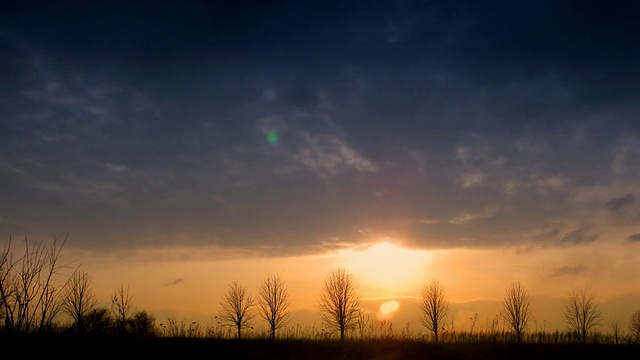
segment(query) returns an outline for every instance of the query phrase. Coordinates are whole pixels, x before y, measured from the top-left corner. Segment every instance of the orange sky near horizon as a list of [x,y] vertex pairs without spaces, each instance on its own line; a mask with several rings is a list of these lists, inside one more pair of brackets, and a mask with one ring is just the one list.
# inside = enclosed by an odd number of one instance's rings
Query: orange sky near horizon
[[[637,303],[609,311],[605,303],[627,295],[640,296],[640,264],[637,256],[624,247],[598,242],[574,247],[566,250],[555,248],[526,248],[423,250],[406,248],[390,239],[365,247],[347,248],[323,254],[292,257],[265,257],[242,255],[225,259],[207,259],[205,253],[215,253],[214,249],[180,249],[109,255],[83,254],[82,268],[91,274],[96,295],[105,307],[111,294],[122,284],[130,288],[135,308],[146,310],[155,315],[158,324],[171,318],[208,325],[220,309],[219,303],[230,282],[237,281],[247,285],[254,296],[266,274],[279,274],[287,285],[291,299],[292,322],[307,326],[320,320],[317,305],[324,277],[335,267],[343,266],[355,275],[365,307],[372,319],[405,322],[410,322],[414,328],[420,330],[416,303],[422,287],[433,279],[438,279],[444,285],[446,297],[454,304],[451,318],[460,329],[469,328],[470,317],[478,312],[483,326],[498,314],[505,291],[511,282],[520,281],[535,299],[563,299],[572,287],[586,285],[596,293],[596,302],[605,304],[602,331],[607,331],[610,319],[615,315],[624,325]],[[563,330],[561,308],[533,300],[533,319]],[[593,264],[587,273],[573,273],[569,264],[577,260]],[[467,307],[474,302],[493,301],[493,307]],[[387,310],[385,317],[380,314],[383,303]],[[607,265],[614,258],[616,266]],[[257,316],[254,323],[262,324]],[[70,251],[74,255],[82,254]]]

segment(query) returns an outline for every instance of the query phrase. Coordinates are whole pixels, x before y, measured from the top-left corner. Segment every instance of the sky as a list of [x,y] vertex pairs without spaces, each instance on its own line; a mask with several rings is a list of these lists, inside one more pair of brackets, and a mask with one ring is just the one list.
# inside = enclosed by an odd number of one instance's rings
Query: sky
[[[597,300],[618,310],[623,323],[640,302],[640,46],[639,3],[632,1],[299,1],[25,1],[3,1],[0,13],[0,234],[4,241],[66,239],[65,252],[92,275],[96,293],[105,301],[123,283],[131,288],[136,306],[161,314],[212,317],[229,281],[246,282],[255,292],[265,274],[279,272],[291,290],[294,309],[313,312],[323,277],[340,264],[354,271],[372,308],[391,298],[414,302],[421,286],[436,278],[442,281],[452,302],[500,301],[511,282],[521,281],[534,297],[563,298],[572,287],[587,285],[597,293]],[[625,306],[610,305],[628,298]]]

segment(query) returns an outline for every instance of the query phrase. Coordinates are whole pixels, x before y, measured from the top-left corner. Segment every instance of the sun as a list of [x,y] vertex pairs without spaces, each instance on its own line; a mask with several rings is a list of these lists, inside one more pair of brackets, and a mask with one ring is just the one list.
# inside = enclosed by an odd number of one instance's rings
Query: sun
[[369,245],[364,250],[348,250],[343,253],[346,258],[345,265],[355,274],[364,281],[371,285],[390,291],[399,291],[407,288],[424,279],[423,267],[429,262],[430,254],[426,251],[409,249],[392,243],[388,241],[384,241]]

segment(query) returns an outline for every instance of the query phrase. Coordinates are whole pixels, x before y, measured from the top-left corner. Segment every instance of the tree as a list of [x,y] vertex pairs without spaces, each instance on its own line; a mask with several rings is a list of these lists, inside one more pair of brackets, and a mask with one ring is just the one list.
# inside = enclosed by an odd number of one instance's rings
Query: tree
[[143,310],[134,313],[131,317],[127,319],[133,335],[137,336],[146,337],[155,335],[155,317]]
[[234,324],[237,328],[237,338],[240,339],[242,328],[249,326],[254,315],[250,310],[254,303],[254,301],[246,286],[236,281],[229,284],[228,290],[220,304],[222,308],[220,318]]
[[596,327],[600,324],[601,316],[601,312],[594,301],[595,297],[594,293],[588,290],[587,286],[582,287],[577,287],[570,290],[568,297],[563,310],[565,321],[568,328],[578,336],[583,344],[586,344],[588,334]]
[[111,300],[111,311],[114,315],[115,320],[115,324],[119,332],[125,333],[126,331],[127,320],[132,310],[132,301],[133,295],[129,294],[129,290],[128,286],[125,290],[123,283],[112,295]]
[[86,332],[91,334],[98,335],[107,334],[112,328],[112,319],[110,315],[109,309],[105,307],[97,307],[89,311],[84,318],[84,328]]
[[635,311],[631,314],[631,319],[629,325],[629,329],[631,334],[635,339],[636,342],[640,343],[640,309]]
[[74,328],[81,333],[86,331],[86,321],[87,315],[97,306],[97,301],[92,290],[92,285],[91,276],[87,273],[83,271],[75,271],[71,276],[67,285],[65,295],[62,300],[62,311],[68,315],[72,319]]
[[621,328],[620,323],[617,318],[612,318],[609,325],[610,330],[614,338],[615,344],[616,346],[617,344],[618,346],[621,333]]
[[356,325],[360,309],[360,298],[355,280],[352,274],[342,267],[338,267],[327,276],[324,281],[319,303],[323,318],[328,325],[337,328],[340,332],[340,339],[344,341],[345,331]]
[[289,315],[288,308],[290,304],[289,299],[289,294],[284,283],[278,275],[268,275],[264,280],[260,288],[258,300],[260,315],[269,325],[270,329],[270,338],[273,340],[276,336],[276,331],[287,323]]
[[520,343],[524,332],[531,317],[531,308],[530,310],[531,299],[529,293],[519,282],[511,283],[503,301],[503,316],[505,321],[510,328],[516,335],[516,341]]
[[435,342],[439,343],[439,331],[444,320],[448,313],[449,307],[449,303],[444,294],[444,289],[441,283],[437,280],[433,280],[430,284],[424,286],[421,292],[421,299],[420,306],[421,316],[420,318],[421,324],[433,333]]
[[12,241],[10,237],[0,254],[0,312],[4,321],[4,330],[8,332],[41,332],[51,330],[54,319],[60,311],[60,294],[63,288],[57,281],[62,270],[68,267],[68,264],[61,264],[62,251],[67,239],[61,242],[54,236],[52,244],[47,247],[42,241],[30,242],[25,238],[23,255],[14,260],[12,249]]

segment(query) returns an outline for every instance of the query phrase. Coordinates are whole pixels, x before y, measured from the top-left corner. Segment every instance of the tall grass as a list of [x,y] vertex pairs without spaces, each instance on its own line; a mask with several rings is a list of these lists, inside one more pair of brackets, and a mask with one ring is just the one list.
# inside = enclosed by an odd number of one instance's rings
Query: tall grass
[[[421,342],[430,343],[434,341],[431,333],[424,330],[417,330],[408,323],[397,327],[391,320],[373,321],[359,321],[356,326],[348,330],[345,340],[352,341],[380,341]],[[235,339],[237,334],[235,326],[231,324],[226,324],[214,316],[210,324],[203,324],[170,318],[164,323],[160,323],[157,333],[159,337],[189,338]],[[439,342],[445,344],[468,343],[516,343],[516,338],[515,334],[499,327],[494,321],[483,329],[466,331],[458,329],[444,329],[439,335]],[[323,322],[309,325],[294,324],[283,327],[277,334],[277,340],[299,340],[312,341],[339,340],[339,331],[333,329]],[[546,344],[550,345],[567,344],[575,344],[581,341],[575,333],[557,330],[551,331],[546,330],[526,332],[520,342],[528,344]],[[594,332],[589,337],[589,343],[596,344],[636,344],[639,342],[630,334],[622,333],[617,335]],[[243,339],[268,340],[270,336],[268,327],[248,327],[243,329]]]

